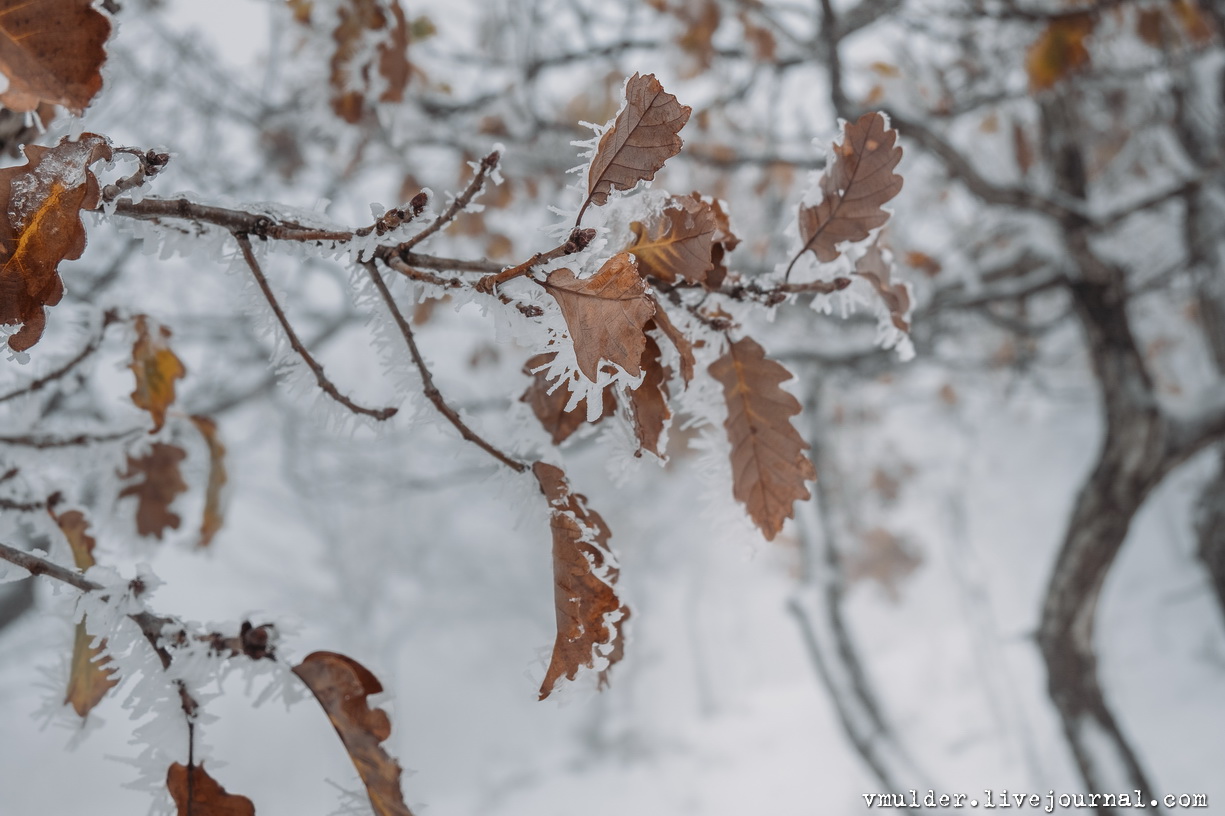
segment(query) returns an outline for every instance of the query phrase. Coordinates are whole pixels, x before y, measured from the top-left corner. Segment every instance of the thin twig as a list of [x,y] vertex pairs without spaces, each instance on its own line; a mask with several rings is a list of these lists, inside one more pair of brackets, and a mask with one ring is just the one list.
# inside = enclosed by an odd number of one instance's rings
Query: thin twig
[[144,432],[143,427],[122,431],[100,434],[81,433],[70,437],[60,437],[25,435],[17,436],[0,436],[0,444],[41,449],[47,449],[88,445],[95,443],[117,441]]
[[492,294],[498,285],[527,274],[536,266],[567,255],[578,253],[587,247],[596,236],[596,230],[575,228],[571,233],[566,242],[551,250],[539,253],[521,264],[505,269],[494,275],[488,275],[477,282],[476,289],[487,294]]
[[451,202],[450,206],[434,219],[432,223],[419,233],[400,245],[399,250],[402,256],[413,248],[448,224],[464,210],[472,200],[483,188],[489,176],[496,167],[500,159],[499,151],[492,151],[481,160],[474,176],[465,190]]
[[121,320],[117,311],[112,309],[105,312],[101,329],[77,355],[56,370],[22,387],[7,394],[0,396],[0,403],[6,402],[20,396],[38,391],[50,383],[64,376],[95,352],[99,347],[109,326]]
[[372,409],[359,405],[341,393],[324,372],[322,367],[314,358],[301,342],[275,297],[268,282],[253,253],[249,239],[245,233],[235,231],[234,235],[244,259],[275,315],[285,332],[292,348],[303,360],[313,373],[320,388],[333,399],[355,413],[369,416],[379,421],[384,421],[395,415],[399,409],[395,407]]
[[370,277],[393,317],[405,341],[413,360],[421,375],[424,393],[437,409],[459,432],[464,439],[475,444],[500,462],[521,474],[529,468],[526,463],[517,460],[495,447],[472,430],[446,402],[433,381],[431,373],[420,352],[410,325],[397,304],[381,274],[373,262],[366,262],[365,266]]

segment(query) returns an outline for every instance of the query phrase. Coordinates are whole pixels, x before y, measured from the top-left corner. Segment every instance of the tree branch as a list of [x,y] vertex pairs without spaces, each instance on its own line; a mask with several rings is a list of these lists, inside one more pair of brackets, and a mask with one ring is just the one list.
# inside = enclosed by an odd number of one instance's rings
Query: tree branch
[[234,235],[243,257],[256,281],[286,334],[292,348],[303,360],[314,375],[319,387],[333,399],[354,413],[369,416],[379,421],[384,421],[395,415],[399,409],[392,407],[373,409],[359,405],[341,393],[326,375],[323,369],[301,342],[275,297],[253,253],[249,239],[245,233],[235,231]]

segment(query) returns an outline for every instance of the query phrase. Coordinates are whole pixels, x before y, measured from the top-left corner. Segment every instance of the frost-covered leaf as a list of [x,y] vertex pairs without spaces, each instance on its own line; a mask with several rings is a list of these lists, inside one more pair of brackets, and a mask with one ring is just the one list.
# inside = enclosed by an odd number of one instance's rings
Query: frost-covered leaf
[[892,264],[886,261],[878,241],[874,242],[863,256],[856,261],[854,274],[867,280],[875,290],[888,310],[893,324],[900,331],[909,332],[910,327],[906,317],[911,305],[909,291],[905,284],[892,282]]
[[40,340],[46,321],[45,308],[57,304],[65,291],[57,269],[62,260],[80,258],[87,241],[79,211],[93,209],[99,202],[98,180],[87,168],[96,161],[112,157],[107,139],[88,132],[74,142],[66,139],[53,149],[32,144],[26,148],[27,165],[0,169],[0,325],[24,324],[21,330],[9,337],[8,344],[15,351],[25,351]]
[[[402,102],[413,68],[408,59],[409,26],[399,0],[382,3],[377,0],[346,0],[340,6],[337,26],[333,33],[336,49],[331,60],[332,107],[336,114],[349,123],[356,124],[361,120],[369,101],[367,97],[372,84],[371,70],[377,70],[383,89],[377,100],[383,102]],[[373,50],[367,47],[368,38],[373,38],[377,45]]]
[[897,132],[886,126],[885,118],[879,113],[866,113],[856,123],[845,123],[842,144],[833,144],[833,160],[820,179],[821,201],[811,206],[801,205],[799,212],[799,229],[804,251],[812,251],[822,263],[832,262],[841,254],[837,244],[864,240],[872,230],[883,225],[891,215],[882,207],[900,192],[904,181],[894,171],[902,156],[902,149],[895,146]]
[[648,335],[641,363],[645,376],[640,386],[626,392],[640,453],[644,449],[663,459],[665,454],[660,444],[666,422],[672,415],[668,405],[667,370],[662,366],[660,348],[652,338]]
[[619,570],[609,547],[610,532],[600,515],[587,507],[585,495],[572,492],[562,469],[538,461],[533,467],[533,472],[551,508],[551,521],[557,634],[550,663],[539,693],[540,699],[548,698],[562,677],[573,680],[582,667],[598,670],[600,687],[606,686],[608,670],[623,656],[623,625],[630,613],[617,596],[615,586]]
[[185,766],[174,762],[167,772],[167,787],[175,803],[178,816],[255,816],[254,804],[246,797],[229,793],[205,771],[202,765]]
[[693,197],[674,197],[662,211],[646,223],[635,221],[630,224],[630,229],[635,237],[634,243],[625,249],[637,257],[639,273],[671,283],[680,278],[696,283],[704,283],[708,273],[713,267],[711,255],[712,241],[716,228],[715,217],[711,205]]
[[390,718],[381,708],[370,708],[367,697],[384,691],[381,684],[370,671],[353,659],[337,653],[320,651],[308,655],[293,671],[307,685],[327,714],[355,765],[368,793],[376,816],[413,816],[404,801],[400,786],[401,766],[379,745],[390,737],[391,730]]
[[135,319],[136,340],[133,346],[130,368],[135,376],[136,388],[131,395],[133,403],[150,414],[154,423],[151,433],[160,430],[164,425],[166,409],[175,401],[175,380],[182,378],[186,372],[182,363],[169,347],[168,341],[172,333],[167,327],[159,325],[144,315],[138,315]]
[[[107,667],[111,663],[109,657],[104,657],[105,641],[101,641],[96,648],[92,646],[93,639],[86,630],[84,620],[76,624],[69,677],[64,703],[71,704],[78,715],[84,717],[101,701],[109,689],[117,685],[118,681]],[[51,515],[68,541],[76,567],[83,572],[96,564],[93,553],[97,541],[88,533],[89,522],[81,511],[73,510],[58,514],[52,511]]]
[[[712,238],[711,260],[713,266],[705,281],[707,288],[714,290],[721,287],[728,271],[725,261],[726,255],[733,251],[741,241],[731,230],[730,219],[719,199],[715,198],[709,202],[715,221],[716,228]],[[689,196],[694,199],[700,199],[699,193],[695,192]]]
[[1088,65],[1090,56],[1085,44],[1086,38],[1093,33],[1096,23],[1093,13],[1074,13],[1052,18],[1026,53],[1026,63],[1030,92],[1034,93],[1051,88],[1066,77]]
[[208,447],[210,460],[204,507],[198,544],[200,548],[208,547],[224,522],[223,491],[228,478],[225,463],[226,448],[220,440],[215,421],[208,417],[195,415],[191,417],[192,422],[204,438]]
[[95,0],[24,0],[3,3],[0,9],[0,70],[8,79],[8,86],[0,95],[0,104],[17,112],[35,111],[42,103],[62,105],[79,116],[102,87],[101,67],[106,58],[104,47],[112,29],[108,17],[94,8]]
[[645,327],[649,330],[657,327],[673,343],[679,355],[682,380],[686,385],[692,380],[696,363],[692,343],[671,321],[666,311],[657,301],[654,301],[656,311],[652,319]]
[[655,306],[646,293],[646,287],[636,268],[633,256],[623,252],[608,260],[594,276],[578,280],[569,268],[554,270],[542,285],[558,302],[574,345],[578,367],[589,380],[596,381],[600,361],[604,360],[617,365],[635,377],[641,372],[639,364],[645,344],[644,325],[655,314]]
[[678,134],[689,118],[692,108],[678,104],[676,97],[664,91],[662,86],[652,74],[642,76],[636,73],[628,81],[625,88],[626,104],[599,142],[588,172],[588,195],[579,212],[578,222],[589,205],[604,205],[613,190],[625,191],[633,188],[639,181],[651,180],[668,159],[680,152],[683,143]]
[[186,455],[184,450],[174,445],[154,442],[149,453],[138,459],[128,456],[127,471],[120,476],[126,479],[140,476],[140,480],[120,490],[119,497],[135,496],[138,501],[136,515],[136,525],[138,533],[143,536],[153,536],[161,540],[166,528],[177,529],[181,521],[180,517],[169,509],[178,494],[188,489],[181,476],[179,465]]
[[746,507],[750,517],[769,541],[782,529],[785,519],[793,517],[793,502],[811,497],[804,481],[817,478],[812,465],[804,452],[808,447],[789,419],[802,411],[798,400],[779,385],[793,376],[778,362],[766,358],[763,348],[749,336],[729,345],[728,351],[710,366],[710,375],[722,384],[728,411],[725,427],[730,442],[734,497]]
[[[532,376],[533,380],[519,400],[529,405],[544,429],[551,434],[553,445],[559,445],[587,423],[586,412],[582,402],[571,411],[565,410],[570,397],[570,390],[563,386],[551,389],[555,384],[546,379],[545,370],[534,370],[549,365],[555,353],[544,353],[531,357],[524,366],[524,373]],[[604,389],[601,413],[592,425],[615,413],[616,405],[612,389]]]

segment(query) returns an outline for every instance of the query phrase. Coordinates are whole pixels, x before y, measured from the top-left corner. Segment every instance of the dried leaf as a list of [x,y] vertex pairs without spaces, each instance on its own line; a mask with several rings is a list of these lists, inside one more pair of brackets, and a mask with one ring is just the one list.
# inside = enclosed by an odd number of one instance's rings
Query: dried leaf
[[376,816],[413,816],[404,801],[400,786],[401,766],[379,745],[391,735],[390,717],[382,709],[369,707],[368,696],[382,692],[383,688],[375,676],[357,661],[340,654],[320,651],[310,654],[293,670],[311,690],[329,717],[354,763],[369,795]]
[[[547,379],[543,370],[535,370],[547,365],[555,355],[551,352],[532,356],[524,366],[524,373],[532,376],[533,380],[519,400],[529,405],[544,429],[550,433],[553,445],[559,445],[587,423],[585,408],[581,408],[583,401],[572,411],[565,411],[570,395],[569,389],[563,386],[556,388],[550,395],[549,391],[553,384]],[[611,389],[604,389],[601,413],[592,425],[615,413],[616,409],[615,398]]]
[[573,680],[582,666],[599,671],[599,687],[606,685],[608,671],[623,655],[623,625],[630,613],[614,592],[619,569],[608,545],[611,534],[600,515],[587,507],[585,496],[572,492],[562,469],[538,461],[533,466],[533,472],[551,508],[557,634],[550,664],[540,690],[539,699],[547,698],[562,677]]
[[1034,150],[1025,128],[1020,122],[1014,122],[1012,132],[1014,155],[1018,168],[1022,176],[1027,175],[1034,164]]
[[902,157],[902,149],[895,146],[897,132],[886,126],[885,118],[880,113],[867,113],[854,124],[845,123],[842,144],[835,144],[832,162],[820,178],[821,202],[811,206],[801,206],[799,212],[799,229],[804,251],[812,251],[822,263],[832,262],[841,254],[837,244],[864,240],[872,230],[883,225],[890,216],[882,206],[897,195],[904,185],[902,177],[893,172]]
[[721,21],[721,12],[716,0],[686,0],[669,11],[683,23],[681,34],[676,38],[676,45],[692,58],[691,63],[682,70],[682,77],[688,78],[700,75],[711,67],[716,53],[714,48],[713,39]]
[[161,326],[144,315],[139,315],[134,319],[137,338],[133,346],[131,368],[136,380],[136,390],[132,392],[131,399],[136,406],[149,412],[154,422],[151,434],[159,430],[164,426],[166,409],[175,401],[175,380],[183,377],[186,371],[182,363],[171,350],[167,342],[172,333],[167,327]]
[[745,12],[741,11],[737,16],[744,30],[744,39],[752,48],[754,59],[759,62],[772,63],[776,60],[777,52],[777,42],[772,32],[768,28],[754,24]]
[[905,262],[907,266],[920,271],[929,278],[933,278],[939,275],[942,270],[942,266],[938,260],[927,254],[921,251],[913,250],[905,253]]
[[204,770],[203,765],[185,766],[179,763],[173,763],[168,770],[167,787],[176,805],[178,816],[255,816],[254,804],[246,797],[229,793]]
[[854,274],[868,281],[876,291],[889,311],[893,325],[900,331],[909,332],[910,327],[906,315],[910,307],[910,292],[904,283],[892,283],[892,264],[886,261],[878,242],[874,242],[863,256],[856,261]]
[[27,165],[0,169],[0,325],[25,325],[7,341],[13,351],[25,351],[39,341],[46,323],[45,308],[57,304],[65,291],[57,269],[62,260],[80,258],[87,240],[79,211],[93,209],[99,202],[98,180],[87,168],[96,161],[112,157],[106,138],[87,132],[75,142],[65,140],[52,149],[32,144],[26,148]]
[[1090,57],[1084,41],[1094,31],[1095,17],[1089,13],[1076,13],[1053,18],[1028,50],[1026,60],[1030,92],[1036,93],[1050,88],[1073,73],[1088,65]]
[[811,497],[804,481],[817,478],[812,465],[804,453],[808,447],[789,420],[802,410],[798,400],[779,385],[793,376],[780,364],[766,358],[763,348],[748,336],[729,345],[728,351],[710,366],[709,373],[723,385],[728,414],[725,426],[731,446],[731,460],[734,497],[746,507],[749,515],[768,540],[772,540],[781,529],[785,520],[793,516],[793,502]]
[[639,273],[671,283],[680,278],[696,283],[703,283],[713,266],[711,258],[712,241],[716,228],[715,217],[711,206],[694,197],[674,197],[663,210],[648,223],[634,221],[629,227],[635,238],[634,242],[626,249],[637,257]]
[[149,453],[139,459],[128,456],[127,471],[120,476],[125,479],[140,476],[144,479],[127,486],[119,493],[119,497],[136,496],[138,500],[136,519],[137,532],[142,536],[153,536],[161,539],[166,528],[177,529],[182,521],[178,515],[170,511],[170,506],[177,495],[188,489],[181,476],[179,464],[186,456],[185,451],[177,446],[154,442]]
[[43,103],[62,105],[79,116],[102,87],[101,67],[106,58],[104,46],[111,32],[111,25],[107,16],[94,8],[94,0],[24,0],[24,2],[8,2],[0,13],[0,69],[8,78],[7,89],[0,93],[0,104],[19,113],[33,111]]
[[[711,256],[713,267],[706,279],[705,284],[708,289],[716,290],[721,287],[728,271],[724,262],[725,256],[734,250],[742,241],[731,231],[729,215],[723,210],[720,199],[714,198],[710,203],[711,209],[715,219],[716,229],[712,237],[712,251]],[[690,197],[695,199],[701,197],[695,191]]]
[[196,415],[190,418],[207,443],[210,459],[209,474],[205,497],[205,505],[202,518],[198,547],[207,548],[224,523],[223,491],[228,479],[225,463],[226,448],[220,440],[215,421],[210,418]]
[[639,448],[635,455],[641,455],[642,450],[649,451],[661,459],[665,459],[665,452],[660,445],[666,422],[672,416],[668,405],[667,370],[661,365],[661,350],[652,337],[648,336],[641,363],[645,376],[638,388],[627,391],[628,403]]
[[623,252],[608,260],[594,276],[579,280],[568,267],[553,271],[542,285],[558,302],[574,345],[578,367],[587,378],[595,382],[601,359],[618,365],[634,377],[640,373],[639,363],[645,343],[644,325],[654,314],[655,306],[646,293],[646,286],[637,271],[633,256]]
[[[87,632],[83,620],[76,625],[69,677],[64,703],[72,705],[78,716],[85,717],[103,698],[107,691],[118,684],[118,680],[107,667],[111,661],[108,656],[104,656],[105,640],[99,642],[97,647],[92,646],[93,638]],[[88,521],[82,512],[74,510],[57,515],[52,510],[51,515],[65,536],[71,548],[75,565],[83,572],[96,564],[93,553],[97,541],[88,534]]]
[[690,116],[691,108],[679,104],[675,96],[667,93],[653,75],[640,76],[637,72],[627,83],[625,90],[626,104],[601,139],[591,163],[588,175],[588,195],[579,212],[577,223],[589,205],[603,206],[614,189],[622,191],[632,189],[639,181],[651,180],[667,160],[679,152],[683,143],[678,134]]
[[899,584],[919,567],[922,560],[903,540],[883,528],[878,527],[869,530],[862,535],[861,548],[846,559],[846,576],[849,581],[855,582],[867,579],[875,580],[885,591],[890,600],[895,602],[900,599]]
[[666,337],[673,343],[679,354],[682,380],[687,385],[692,379],[696,363],[693,351],[693,344],[671,321],[666,311],[658,302],[653,300],[656,310],[651,322],[647,324],[646,329],[659,328]]
[[1187,38],[1192,45],[1199,46],[1207,45],[1214,37],[1214,27],[1210,18],[1195,0],[1176,0],[1172,9]]
[[409,26],[399,0],[390,0],[390,25],[386,8],[377,0],[347,0],[339,8],[339,23],[333,33],[336,49],[331,60],[330,82],[333,90],[332,107],[336,114],[351,124],[360,123],[367,104],[367,94],[372,83],[370,72],[374,66],[368,60],[371,53],[367,46],[367,38],[374,34],[377,42],[374,52],[377,57],[377,70],[386,84],[378,99],[384,102],[401,102],[413,69],[406,55],[409,42]]

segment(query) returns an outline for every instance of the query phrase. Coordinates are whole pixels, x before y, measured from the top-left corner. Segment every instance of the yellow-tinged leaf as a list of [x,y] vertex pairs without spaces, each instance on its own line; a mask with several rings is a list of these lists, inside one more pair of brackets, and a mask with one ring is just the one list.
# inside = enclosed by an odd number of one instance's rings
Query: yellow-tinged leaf
[[696,283],[704,283],[708,273],[714,266],[711,255],[716,223],[712,206],[693,196],[671,198],[667,207],[646,223],[635,221],[629,226],[636,240],[626,249],[637,258],[639,273],[671,283],[680,278]]
[[108,141],[102,136],[85,132],[76,142],[65,139],[53,149],[32,144],[26,148],[27,165],[0,169],[0,325],[24,324],[21,330],[9,337],[8,344],[13,351],[25,351],[39,341],[46,324],[46,308],[57,304],[65,291],[57,269],[61,261],[79,258],[85,248],[86,236],[79,212],[95,208],[99,200],[99,183],[89,168],[96,161],[112,157]]
[[1089,13],[1076,13],[1053,18],[1027,51],[1026,64],[1031,94],[1049,89],[1073,73],[1088,65],[1090,56],[1085,44],[1086,38],[1093,33],[1096,24],[1095,17]]
[[[83,620],[76,625],[69,677],[64,703],[71,704],[79,716],[84,717],[102,700],[108,690],[117,685],[118,681],[107,667],[111,662],[109,657],[104,656],[105,640],[100,641],[97,647],[92,646],[93,639],[87,632]],[[73,510],[58,514],[51,510],[51,515],[65,536],[70,546],[75,564],[79,570],[84,571],[96,564],[93,553],[97,541],[88,533],[89,522],[81,511]]]
[[204,438],[208,446],[210,459],[209,474],[205,497],[205,502],[198,545],[202,548],[209,546],[213,538],[224,523],[223,490],[228,478],[225,463],[226,448],[220,440],[215,421],[207,417],[197,415],[190,418]]
[[150,434],[160,430],[164,425],[166,410],[175,400],[175,381],[183,377],[186,371],[180,360],[170,349],[168,341],[172,333],[167,327],[159,325],[144,315],[139,315],[134,319],[137,337],[132,350],[132,362],[129,367],[135,376],[136,388],[131,395],[132,403],[151,414],[154,424]]

